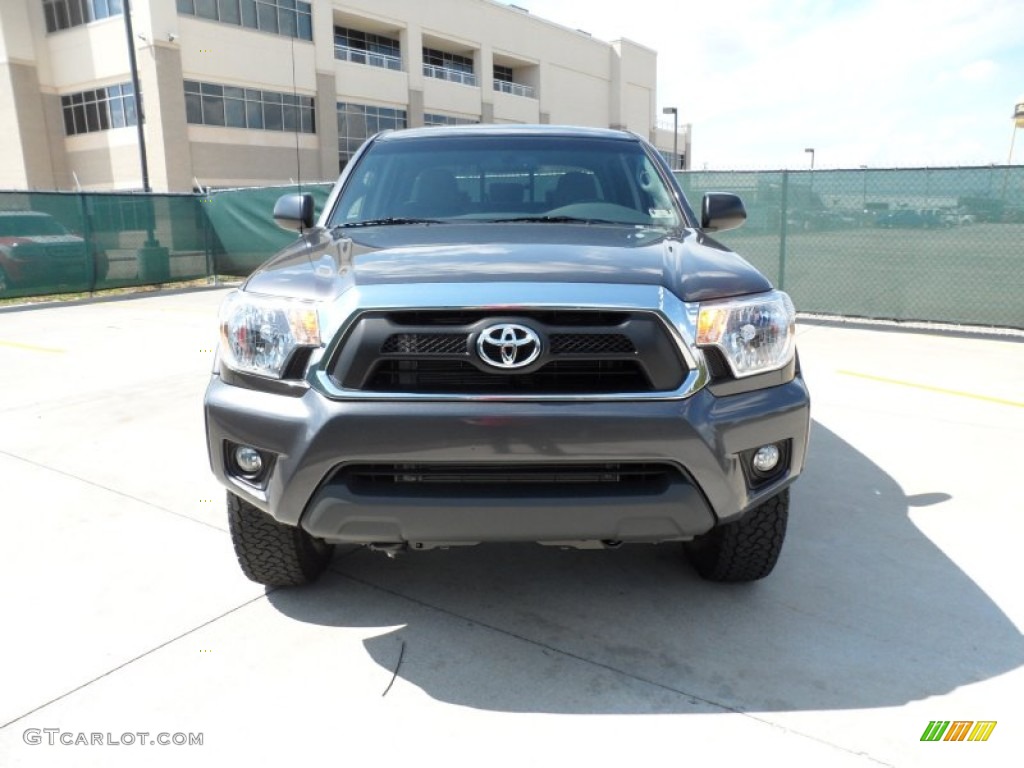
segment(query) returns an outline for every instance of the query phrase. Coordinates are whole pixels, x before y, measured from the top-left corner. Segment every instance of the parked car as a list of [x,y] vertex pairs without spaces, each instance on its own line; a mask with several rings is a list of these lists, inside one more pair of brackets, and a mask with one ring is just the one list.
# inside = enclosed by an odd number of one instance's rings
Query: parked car
[[835,209],[821,209],[823,210],[790,211],[787,217],[787,226],[790,231],[832,231],[851,228],[858,226],[858,220],[853,212]]
[[941,216],[933,211],[916,211],[907,209],[897,211],[879,216],[876,220],[876,226],[884,228],[916,228],[933,229],[946,227],[950,224]]
[[563,547],[604,548],[631,542],[682,542],[700,576],[716,581],[750,581],[770,574],[784,545],[791,486],[803,469],[809,428],[809,399],[795,351],[793,303],[754,268],[711,236],[744,222],[744,205],[734,194],[708,193],[695,213],[657,150],[634,133],[545,126],[464,126],[384,132],[368,140],[342,173],[316,223],[310,195],[284,195],[273,210],[277,222],[302,236],[256,272],[222,306],[219,356],[205,398],[208,453],[214,473],[227,490],[228,522],[238,561],[248,578],[268,586],[311,582],[327,567],[333,543],[361,544],[388,553],[500,541],[529,541]]
[[21,210],[17,211],[0,211],[0,296],[12,289],[48,289],[59,286],[65,286],[77,290],[86,290],[105,278],[109,266],[105,252],[98,251],[94,258],[88,245],[82,237],[69,231],[53,217],[43,212]]

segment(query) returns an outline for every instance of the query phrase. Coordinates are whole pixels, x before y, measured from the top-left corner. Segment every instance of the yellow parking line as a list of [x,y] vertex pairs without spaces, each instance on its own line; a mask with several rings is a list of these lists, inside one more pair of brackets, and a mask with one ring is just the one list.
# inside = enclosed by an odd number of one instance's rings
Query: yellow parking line
[[10,341],[0,340],[0,347],[7,347],[31,351],[55,354],[63,354],[67,351],[62,349],[46,347],[15,342]]
[[1024,402],[1016,401],[973,393],[894,379],[845,370],[838,370],[840,374],[874,381],[919,389],[944,394],[979,400],[998,404],[1024,408]]

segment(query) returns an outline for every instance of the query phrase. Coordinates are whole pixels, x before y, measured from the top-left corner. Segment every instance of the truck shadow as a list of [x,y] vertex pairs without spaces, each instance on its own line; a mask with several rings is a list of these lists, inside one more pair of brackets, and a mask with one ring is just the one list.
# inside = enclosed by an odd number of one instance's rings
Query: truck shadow
[[530,545],[495,545],[412,554],[393,560],[360,549],[338,555],[327,578],[308,590],[272,590],[268,599],[281,613],[300,621],[341,628],[380,627],[383,633],[364,642],[372,660],[438,700],[482,709],[518,712],[585,713],[695,712],[712,710],[779,711],[891,707],[937,695],[1011,671],[1024,664],[1024,639],[1009,617],[952,561],[925,537],[908,517],[908,508],[925,509],[950,498],[940,488],[909,498],[886,472],[822,425],[814,423],[808,469],[794,488],[788,539],[777,569],[765,581],[749,585],[720,585],[701,582],[682,557],[678,545],[628,546],[611,552],[563,551]]

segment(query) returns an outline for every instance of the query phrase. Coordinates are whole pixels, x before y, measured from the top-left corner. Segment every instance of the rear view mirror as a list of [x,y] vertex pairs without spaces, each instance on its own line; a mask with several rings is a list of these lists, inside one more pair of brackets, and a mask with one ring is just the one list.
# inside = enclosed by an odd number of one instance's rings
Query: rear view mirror
[[273,217],[278,226],[284,229],[295,230],[302,232],[313,227],[314,207],[314,201],[311,194],[288,194],[279,198],[275,204],[273,211]]
[[746,219],[746,211],[741,199],[737,195],[725,193],[707,193],[703,198],[701,210],[701,228],[707,231],[724,231],[740,227]]

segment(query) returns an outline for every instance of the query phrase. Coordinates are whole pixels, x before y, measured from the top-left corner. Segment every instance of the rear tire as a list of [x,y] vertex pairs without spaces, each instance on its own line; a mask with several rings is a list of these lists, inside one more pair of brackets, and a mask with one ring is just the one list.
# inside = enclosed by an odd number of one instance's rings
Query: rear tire
[[684,545],[689,559],[701,577],[709,581],[724,582],[748,582],[763,578],[771,573],[779,557],[785,536],[788,518],[789,488],[750,511],[738,521],[720,526]]
[[299,586],[315,581],[330,563],[333,547],[322,540],[314,538],[300,527],[281,523],[255,506],[228,492],[227,505],[230,535],[241,570],[250,580],[268,586]]

